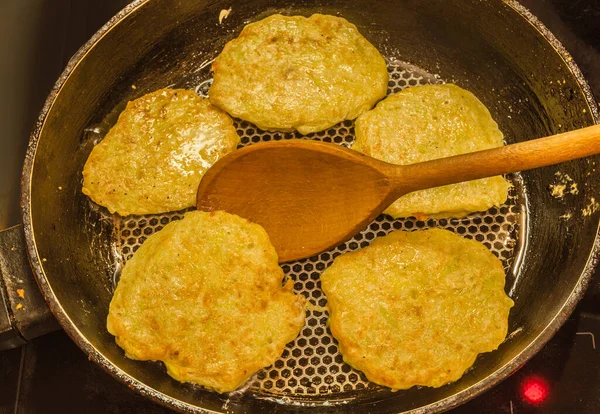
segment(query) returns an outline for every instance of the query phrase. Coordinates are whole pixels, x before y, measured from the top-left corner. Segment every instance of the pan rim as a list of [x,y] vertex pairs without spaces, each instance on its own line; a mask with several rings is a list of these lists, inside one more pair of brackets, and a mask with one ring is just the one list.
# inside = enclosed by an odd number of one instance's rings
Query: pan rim
[[[217,413],[177,399],[161,392],[128,374],[92,345],[75,325],[56,297],[43,268],[41,258],[37,250],[31,212],[31,193],[32,175],[38,143],[48,115],[63,87],[79,64],[101,39],[130,15],[151,0],[134,0],[112,18],[97,32],[73,55],[48,96],[31,134],[23,167],[21,182],[21,210],[28,255],[34,275],[46,302],[62,327],[72,340],[87,354],[88,358],[96,363],[115,378],[140,394],[167,407],[176,409],[184,412]],[[470,400],[496,385],[522,366],[546,344],[564,323],[585,293],[588,283],[600,259],[600,222],[596,230],[595,240],[581,275],[561,308],[536,337],[518,354],[487,377],[455,394],[433,403],[406,412],[404,413],[419,414],[446,411]],[[600,124],[600,114],[590,87],[579,68],[570,54],[546,26],[525,7],[516,0],[502,0],[502,2],[532,26],[555,50],[572,73],[584,96],[594,123]],[[293,408],[303,409],[301,405]]]

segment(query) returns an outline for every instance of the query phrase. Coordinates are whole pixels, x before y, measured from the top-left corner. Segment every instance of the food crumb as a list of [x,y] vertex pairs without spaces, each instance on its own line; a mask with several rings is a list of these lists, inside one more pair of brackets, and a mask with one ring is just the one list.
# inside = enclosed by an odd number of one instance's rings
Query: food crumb
[[571,219],[573,215],[572,212],[568,211],[566,213],[560,216],[559,215],[559,219],[562,219],[566,221]]
[[578,188],[577,183],[572,183],[569,188],[571,194],[575,195],[579,193],[579,192]]
[[19,310],[24,309],[23,305],[20,303],[16,305],[16,309]]
[[552,197],[559,199],[564,197],[569,194],[574,195],[579,193],[578,185],[568,174],[558,171],[554,174],[557,178],[558,182],[553,184],[549,184],[549,189]]
[[25,298],[25,294],[24,289],[17,289],[16,291],[19,297],[23,299]]
[[222,9],[219,14],[219,24],[222,24],[223,20],[227,18],[231,12],[232,10],[231,6],[229,9]]
[[63,189],[61,185],[60,187],[59,185],[58,190],[62,190]]
[[135,90],[137,89],[137,86],[134,84],[132,84],[131,87],[134,91]]
[[600,207],[600,206],[596,201],[594,197],[590,197],[590,202],[582,211],[583,216],[590,216],[597,211]]
[[511,339],[518,334],[524,330],[522,329],[524,328],[520,327],[518,328],[507,336],[506,339],[506,340],[510,340]]
[[47,262],[47,260],[48,259],[44,258],[43,257],[42,262]]
[[550,185],[549,187],[551,191],[551,195],[556,198],[560,198],[564,197],[564,190],[566,189],[566,185],[562,184],[559,184],[555,185]]

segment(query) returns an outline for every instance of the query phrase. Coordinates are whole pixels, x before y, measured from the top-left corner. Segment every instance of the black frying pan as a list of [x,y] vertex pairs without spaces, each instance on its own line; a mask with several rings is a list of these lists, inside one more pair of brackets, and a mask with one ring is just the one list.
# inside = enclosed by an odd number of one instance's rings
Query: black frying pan
[[[284,270],[296,281],[295,288],[319,304],[318,272],[338,253],[360,247],[363,242],[393,229],[413,230],[430,226],[445,227],[483,242],[502,259],[507,270],[507,290],[516,303],[509,320],[509,336],[497,351],[479,356],[473,368],[458,381],[437,389],[421,388],[395,392],[372,384],[340,361],[334,341],[327,342],[326,315],[309,311],[307,327],[276,364],[258,373],[243,392],[221,395],[170,379],[159,364],[128,360],[105,328],[106,314],[120,267],[146,237],[179,214],[121,219],[93,204],[81,193],[82,167],[94,144],[106,133],[128,100],[164,86],[187,87],[205,93],[210,80],[209,63],[229,40],[237,35],[244,24],[276,12],[307,15],[317,12],[340,15],[353,22],[390,62],[391,90],[444,80],[454,82],[476,94],[487,105],[509,144],[583,127],[599,121],[597,106],[583,77],[566,51],[538,21],[514,1],[476,0],[331,1],[325,4],[314,1],[279,2],[271,0],[225,2],[200,0],[139,0],[131,4],[108,23],[73,57],[48,99],[32,136],[23,171],[22,208],[24,225],[1,233],[0,268],[12,283],[4,294],[12,309],[8,323],[26,338],[45,332],[44,310],[30,289],[24,300],[13,293],[27,284],[27,265],[20,251],[26,249],[41,292],[61,325],[90,358],[131,388],[175,409],[193,412],[313,411],[436,412],[454,407],[499,382],[528,360],[559,328],[582,295],[594,267],[598,249],[598,212],[594,201],[600,199],[600,186],[595,165],[599,158],[580,160],[510,176],[515,186],[506,206],[459,220],[390,220],[382,216],[356,238],[325,255],[285,265]],[[246,123],[237,122],[243,145],[263,140],[290,138],[295,134],[267,134]],[[555,199],[548,188],[558,181],[557,170],[577,181],[579,193]],[[346,123],[309,138],[348,144],[352,139],[352,123]],[[229,16],[219,24],[219,11],[233,7]],[[16,303],[25,301],[25,309],[15,310]]]

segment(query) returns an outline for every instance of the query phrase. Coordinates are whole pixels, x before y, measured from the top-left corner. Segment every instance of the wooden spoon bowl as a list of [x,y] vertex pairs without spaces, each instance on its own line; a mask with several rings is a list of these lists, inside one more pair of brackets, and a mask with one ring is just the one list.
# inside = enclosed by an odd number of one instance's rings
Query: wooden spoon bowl
[[413,191],[545,166],[600,153],[600,124],[591,127],[499,148],[403,166],[386,163],[337,145],[307,140],[290,140],[252,145],[227,155],[212,166],[205,174],[199,186],[197,198],[197,209],[205,211],[223,210],[238,215],[263,226],[269,235],[282,263],[314,255],[337,245],[359,232],[399,197]]

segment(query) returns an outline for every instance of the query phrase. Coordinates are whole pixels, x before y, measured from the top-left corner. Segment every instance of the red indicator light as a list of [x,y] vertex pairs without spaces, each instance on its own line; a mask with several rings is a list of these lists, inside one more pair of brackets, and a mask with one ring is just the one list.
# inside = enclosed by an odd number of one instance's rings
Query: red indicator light
[[530,404],[536,405],[540,404],[546,400],[549,395],[549,386],[546,381],[542,378],[538,376],[534,376],[526,378],[521,387],[521,393],[525,401]]

